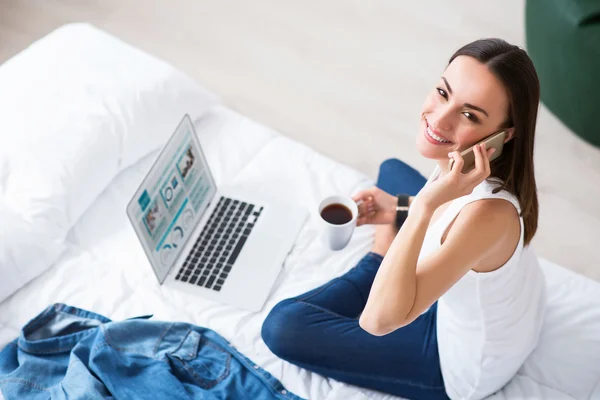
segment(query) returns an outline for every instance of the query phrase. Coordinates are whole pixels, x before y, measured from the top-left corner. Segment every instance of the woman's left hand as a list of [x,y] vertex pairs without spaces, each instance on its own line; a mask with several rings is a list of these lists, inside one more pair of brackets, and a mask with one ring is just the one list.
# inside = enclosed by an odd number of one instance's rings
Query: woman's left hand
[[449,158],[454,158],[454,163],[450,171],[425,187],[421,191],[412,204],[410,208],[424,207],[428,211],[432,213],[440,206],[452,200],[472,193],[473,189],[487,178],[489,177],[491,171],[489,157],[496,150],[493,148],[487,150],[484,144],[474,146],[475,164],[475,168],[466,174],[461,173],[465,161],[457,150],[449,154]]

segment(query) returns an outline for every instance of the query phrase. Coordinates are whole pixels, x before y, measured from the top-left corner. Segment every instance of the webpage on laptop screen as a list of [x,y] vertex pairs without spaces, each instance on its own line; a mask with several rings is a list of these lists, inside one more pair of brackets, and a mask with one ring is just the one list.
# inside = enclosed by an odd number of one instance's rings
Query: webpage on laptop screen
[[164,281],[173,262],[181,251],[214,193],[216,188],[191,124],[186,117],[155,162],[136,194],[128,206],[128,214],[157,276],[160,282]]

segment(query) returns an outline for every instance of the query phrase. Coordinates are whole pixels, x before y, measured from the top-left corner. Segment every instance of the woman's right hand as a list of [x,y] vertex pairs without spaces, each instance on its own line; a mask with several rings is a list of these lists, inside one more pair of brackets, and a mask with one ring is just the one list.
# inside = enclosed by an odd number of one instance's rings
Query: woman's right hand
[[373,187],[359,192],[351,198],[358,203],[358,210],[357,227],[366,224],[390,224],[395,223],[396,215],[396,211],[397,197],[389,194],[377,187]]

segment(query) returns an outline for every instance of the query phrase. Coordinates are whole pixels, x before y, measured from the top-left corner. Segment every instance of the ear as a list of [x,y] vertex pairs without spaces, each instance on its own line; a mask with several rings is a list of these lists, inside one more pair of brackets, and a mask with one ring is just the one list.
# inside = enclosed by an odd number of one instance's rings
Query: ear
[[506,143],[512,139],[514,138],[515,129],[516,128],[512,127],[506,130],[507,134],[506,139],[505,137],[504,143]]

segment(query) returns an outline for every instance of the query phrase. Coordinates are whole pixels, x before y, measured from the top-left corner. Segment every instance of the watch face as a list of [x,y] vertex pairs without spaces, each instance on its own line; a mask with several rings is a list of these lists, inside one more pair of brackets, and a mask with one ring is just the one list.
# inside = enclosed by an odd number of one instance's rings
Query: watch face
[[409,199],[410,197],[411,196],[402,194],[397,196],[397,209],[401,207],[403,208],[407,208],[409,203]]

